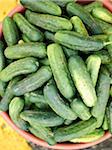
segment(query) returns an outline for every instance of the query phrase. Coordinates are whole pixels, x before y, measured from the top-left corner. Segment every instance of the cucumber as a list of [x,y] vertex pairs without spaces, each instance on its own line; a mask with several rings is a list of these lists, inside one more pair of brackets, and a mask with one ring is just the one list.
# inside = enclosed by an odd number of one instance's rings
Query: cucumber
[[45,58],[39,60],[39,61],[41,65],[49,66],[50,64],[48,58],[47,57]]
[[47,31],[44,32],[44,33],[46,40],[51,41],[55,41],[54,37],[54,33]]
[[26,58],[25,58],[15,61],[10,64],[4,69],[0,72],[0,79],[5,82],[7,82],[13,78],[14,77],[19,75],[26,74],[34,72],[38,69],[39,65],[38,61],[34,58],[32,57],[28,57]]
[[78,55],[78,51],[75,51],[64,46],[62,47],[66,57],[69,58],[71,56]]
[[105,114],[104,121],[102,127],[104,130],[108,130],[109,129],[108,124],[108,119],[107,121],[108,117],[107,119],[107,114]]
[[73,56],[75,57],[70,57],[68,63],[70,72],[73,79],[75,85],[82,98],[83,102],[89,107],[93,107],[95,104],[97,100],[97,99],[94,87],[91,79],[90,76],[89,72],[87,70],[86,66],[84,62],[80,56]]
[[55,3],[51,1],[45,1],[47,0],[43,1],[31,0],[22,0],[20,1],[22,5],[26,8],[30,9],[31,11],[38,12],[42,13],[55,15],[60,16],[62,12],[61,13],[61,8]]
[[56,3],[60,6],[63,7],[64,7],[68,4],[66,3],[78,1],[76,0],[48,0]]
[[88,134],[79,138],[77,138],[70,140],[70,142],[77,143],[83,143],[94,142],[98,140],[102,137],[103,137],[105,133],[104,130],[100,129],[97,129],[91,133]]
[[13,87],[12,92],[13,90],[14,95],[21,96],[19,95],[24,95],[26,93],[33,91],[37,89],[43,85],[45,83],[52,77],[52,73],[50,67],[46,66],[44,66],[40,68],[37,72],[32,74],[28,76],[22,80],[20,81],[14,86]]
[[83,103],[81,99],[75,98],[71,103],[71,107],[72,109],[77,115],[81,120],[89,120],[91,116],[90,111],[89,113],[89,108]]
[[5,52],[5,56],[10,59],[18,59],[31,56],[40,58],[44,58],[46,55],[46,45],[43,43],[42,42],[40,43],[36,42],[36,43],[29,42],[31,43],[24,43],[20,45],[21,44],[19,44],[9,47],[6,48],[4,54]]
[[92,114],[97,120],[97,128],[99,128],[102,124],[104,119],[105,113],[106,108],[109,97],[110,82],[110,78],[108,74],[105,73],[103,69],[102,69],[100,74],[97,87],[96,92],[97,90],[97,101],[95,105],[92,110]]
[[74,120],[78,117],[76,115],[69,106],[68,107],[58,93],[57,89],[56,88],[52,83],[49,83],[45,86],[44,91],[44,95],[46,100],[49,105],[55,112],[57,114],[63,118],[66,119],[70,120]]
[[35,103],[35,107],[36,107],[40,110],[49,110],[50,106],[49,108],[49,105],[44,103],[38,102],[39,103]]
[[18,97],[14,97],[11,102],[9,106],[9,114],[12,120],[16,125],[18,127],[23,130],[28,130],[28,126],[27,122],[26,122],[22,119],[20,118],[20,114],[24,107],[24,100]]
[[99,56],[95,55],[91,55],[87,58],[86,62],[87,64],[87,68],[90,74],[94,87],[96,86],[97,81],[100,68],[101,64],[101,58]]
[[106,34],[100,34],[98,35],[94,35],[90,36],[92,37],[92,39],[96,40],[100,40],[106,42],[108,39],[108,35]]
[[5,64],[4,49],[4,44],[1,40],[0,43],[0,71],[4,68]]
[[107,106],[107,117],[109,129],[109,130],[112,135],[112,103],[111,101],[108,108]]
[[[11,101],[14,96],[12,92],[12,88],[21,78],[22,77],[17,77],[13,79],[12,79],[7,86],[5,90],[4,88],[4,94],[0,102],[0,110],[3,111],[7,111],[9,107],[9,105]],[[3,81],[2,85],[4,83]],[[5,84],[6,84],[6,83],[5,82]]]
[[31,133],[37,137],[39,137],[39,138],[44,140],[45,141],[50,145],[55,145],[56,143],[56,141],[54,139],[54,135],[50,128],[40,127],[42,126],[36,126],[34,129],[34,126],[31,126],[29,129]]
[[13,18],[21,32],[25,34],[28,38],[30,40],[35,42],[38,41],[42,41],[43,39],[43,35],[41,31],[29,23],[22,14],[18,13],[14,14]]
[[93,2],[89,4],[84,6],[85,10],[91,13],[94,8],[99,7],[103,7],[103,3],[99,1],[94,1],[96,2]]
[[112,62],[108,63],[110,64],[106,64],[106,66],[108,70],[112,77]]
[[54,43],[54,44],[49,45],[47,48],[47,53],[49,61],[53,74],[55,80],[58,88],[60,92],[64,97],[68,99],[74,96],[75,95],[75,91],[72,85],[72,82],[69,71],[68,70],[66,60],[62,49],[60,45]]
[[72,30],[72,26],[71,22],[67,19],[64,18],[51,15],[43,14],[39,14],[32,12],[28,10],[27,10],[25,14],[26,16],[26,17],[30,23],[37,26],[42,28],[43,29],[53,32],[57,32],[59,30]]
[[63,124],[64,120],[64,119],[57,115],[53,112],[49,111],[50,112],[38,111],[40,112],[36,111],[26,110],[27,111],[23,111],[20,115],[21,118],[26,121],[30,123],[38,126],[39,125],[45,127],[51,127],[58,126],[62,124]]
[[92,51],[96,51],[100,50],[105,46],[109,44],[111,44],[111,42],[104,42],[99,40],[95,40],[90,37],[87,37],[81,36],[77,33],[73,31],[58,31],[57,33],[56,31],[55,38],[56,42],[71,49],[85,52]]
[[81,121],[77,123],[73,123],[70,125],[66,127],[62,127],[57,129],[54,134],[54,135],[56,142],[60,142],[69,141],[75,138],[79,138],[88,134],[94,131],[96,127],[96,122],[97,122],[95,118],[92,118],[86,121]]
[[73,16],[70,20],[72,23],[74,27],[75,31],[84,36],[89,36],[84,24],[83,23],[81,19],[77,16]]
[[22,38],[24,42],[29,42],[27,43],[31,42],[27,36],[25,35],[27,34],[22,34]]
[[2,98],[5,92],[6,84],[7,83],[0,80],[0,95]]
[[[111,44],[107,46],[108,52],[112,60],[112,44]],[[108,38],[109,41],[112,41],[112,36],[111,34]]]
[[109,23],[112,23],[112,16],[111,12],[107,9],[103,7],[98,7],[96,8],[95,8],[92,10],[92,14],[93,16],[102,20]]
[[67,5],[66,9],[69,15],[72,16],[76,15],[77,16],[82,20],[87,27],[88,29],[89,27],[89,29],[92,33],[93,34],[102,34],[103,32],[101,28],[98,24],[90,14],[90,13],[86,11],[83,7],[83,6],[80,5],[76,3],[72,2],[68,4]]

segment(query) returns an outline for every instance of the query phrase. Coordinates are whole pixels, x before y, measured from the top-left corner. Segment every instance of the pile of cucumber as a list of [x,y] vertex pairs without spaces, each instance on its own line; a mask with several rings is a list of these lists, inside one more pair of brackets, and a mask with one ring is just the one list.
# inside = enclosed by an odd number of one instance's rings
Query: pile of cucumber
[[71,0],[65,0],[61,1],[57,0],[20,0],[21,4],[26,8],[25,13],[22,14],[18,13],[14,14],[12,18],[6,17],[3,21],[3,38],[0,42],[0,96],[2,97],[0,103],[0,110],[8,112],[11,119],[21,129],[32,134],[45,141],[50,145],[54,145],[59,142],[91,142],[96,140],[103,136],[108,129],[112,134],[112,14],[107,9],[103,7],[101,2],[93,2],[90,4],[83,6]]

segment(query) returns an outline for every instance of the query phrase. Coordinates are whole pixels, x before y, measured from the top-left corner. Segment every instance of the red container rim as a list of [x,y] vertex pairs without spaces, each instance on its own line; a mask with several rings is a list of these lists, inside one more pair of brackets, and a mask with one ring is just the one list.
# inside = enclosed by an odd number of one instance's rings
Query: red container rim
[[[65,143],[57,144],[53,146],[48,145],[46,142],[38,138],[27,132],[20,129],[13,123],[8,114],[9,113],[4,112],[0,112],[0,114],[12,128],[16,131],[23,137],[27,140],[32,142],[38,145],[49,148],[55,149],[70,150],[77,150],[87,148],[93,146],[102,142],[110,138],[111,136],[112,135],[108,132],[105,133],[105,135],[96,141],[95,142],[83,143],[76,144],[74,143]],[[24,12],[25,8],[23,6],[19,5],[13,9],[8,15],[8,16],[12,16],[13,14],[17,12],[22,12],[20,13]],[[104,0],[103,2],[105,7],[106,6],[111,12],[112,10],[112,2],[109,1],[109,0]],[[2,23],[0,23],[0,38],[2,38]],[[92,0],[78,0],[81,2],[90,2],[94,0]]]

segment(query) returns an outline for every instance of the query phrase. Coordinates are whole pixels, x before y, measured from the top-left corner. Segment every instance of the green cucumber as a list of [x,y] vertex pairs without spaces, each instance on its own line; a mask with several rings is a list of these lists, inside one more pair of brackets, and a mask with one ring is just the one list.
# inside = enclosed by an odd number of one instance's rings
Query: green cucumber
[[64,46],[62,47],[65,54],[68,59],[70,56],[78,55],[78,51],[75,51]]
[[68,4],[66,3],[78,1],[76,0],[48,0],[56,3],[60,6],[63,7],[64,7]]
[[47,31],[44,32],[44,33],[46,40],[53,41],[55,41],[54,37],[54,33]]
[[4,54],[4,44],[1,40],[0,43],[0,71],[4,68],[5,64],[5,58],[3,52]]
[[70,21],[69,20],[64,18],[51,15],[43,14],[39,14],[32,12],[28,10],[27,10],[25,14],[29,22],[32,23],[32,24],[42,28],[49,31],[54,32],[58,31],[59,30],[70,30],[72,29],[72,25]]
[[96,127],[96,122],[97,122],[95,118],[92,118],[86,121],[81,121],[77,123],[73,123],[70,125],[66,127],[62,127],[57,129],[54,134],[54,135],[56,142],[60,142],[69,141],[75,138],[79,138],[88,134],[94,131]]
[[36,43],[29,42],[31,43],[26,43],[14,45],[15,46],[7,47],[5,50],[5,56],[10,59],[18,59],[31,56],[40,58],[44,58],[46,55],[46,45],[43,43],[42,42],[40,43],[36,42]]
[[106,64],[106,66],[110,74],[112,75],[112,62],[108,63],[110,64]]
[[6,82],[4,82],[0,80],[0,95],[2,98],[5,92],[6,86]]
[[39,60],[39,61],[41,65],[49,66],[50,64],[48,58],[47,57],[45,58]]
[[57,114],[65,119],[71,120],[75,120],[77,117],[76,115],[69,106],[68,107],[58,93],[58,92],[56,88],[52,83],[49,83],[45,86],[44,91],[44,95],[46,100],[49,105],[56,113]]
[[44,66],[40,68],[37,72],[32,74],[28,76],[22,80],[20,81],[14,86],[13,87],[12,92],[13,90],[14,95],[18,96],[23,95],[26,93],[33,91],[37,89],[47,82],[52,76],[52,73],[50,67],[46,66]]
[[14,14],[13,18],[21,32],[25,34],[28,38],[30,40],[35,42],[36,41],[42,41],[43,40],[43,36],[42,32],[38,29],[36,28],[28,22],[22,14],[18,13]]
[[38,126],[39,125],[45,127],[51,127],[58,126],[62,124],[63,124],[64,120],[64,119],[57,115],[53,112],[49,111],[50,112],[38,111],[40,112],[36,111],[26,110],[27,111],[23,111],[20,115],[21,118],[26,121],[30,123]]
[[72,109],[77,115],[81,120],[86,120],[90,119],[91,115],[89,111],[89,108],[83,103],[81,99],[75,98],[71,103],[71,107]]
[[104,119],[105,113],[106,108],[109,97],[110,82],[110,78],[108,74],[104,72],[103,68],[100,73],[100,74],[97,87],[96,92],[97,90],[97,101],[95,105],[92,110],[92,114],[97,120],[97,128],[99,128],[102,124]]
[[92,37],[92,39],[96,40],[100,40],[106,42],[108,39],[108,35],[106,34],[100,34],[98,35],[94,35],[90,36]]
[[109,106],[107,108],[107,117],[109,129],[109,130],[112,135],[112,102],[110,102]]
[[54,43],[54,44],[49,45],[47,48],[47,53],[49,61],[53,74],[55,80],[58,88],[60,92],[64,97],[68,99],[74,96],[75,95],[75,91],[72,85],[72,82],[69,71],[68,72],[67,64],[63,51],[60,45]]
[[20,1],[22,5],[26,8],[30,9],[31,11],[43,13],[48,14],[60,16],[62,12],[61,13],[61,8],[55,3],[51,1],[46,0],[42,1],[32,0],[22,0]]
[[100,68],[101,64],[101,60],[99,56],[95,55],[91,55],[87,58],[86,62],[87,64],[87,68],[90,74],[94,87],[96,86],[97,81]]
[[90,76],[89,72],[87,70],[86,66],[84,62],[80,56],[73,56],[75,57],[70,57],[69,62],[69,69],[75,85],[80,94],[80,96],[81,96],[84,103],[89,107],[93,107],[95,104],[97,100],[97,99],[94,87],[91,79]]
[[102,127],[104,130],[108,130],[109,129],[108,125],[107,114],[105,114],[104,121],[102,125]]
[[27,122],[26,122],[22,119],[20,118],[20,114],[24,107],[24,100],[18,97],[14,97],[11,102],[9,106],[9,114],[12,120],[17,126],[18,127],[23,130],[27,130],[28,129],[28,125]]
[[[112,44],[111,44],[107,46],[108,52],[112,60]],[[112,41],[112,36],[111,34],[108,38],[109,41]]]
[[24,42],[29,42],[27,43],[31,42],[27,36],[25,35],[27,34],[22,34],[22,38]]
[[34,58],[32,57],[28,57],[26,58],[25,58],[15,61],[10,64],[4,69],[0,72],[0,79],[5,82],[7,82],[13,78],[14,77],[19,75],[26,74],[34,72],[38,69],[39,65],[38,61]]
[[81,19],[77,16],[73,16],[70,20],[72,23],[74,27],[75,31],[84,36],[89,36],[84,24],[83,23]]
[[66,8],[66,9],[69,15],[70,13],[70,16],[74,16],[75,15],[79,17],[90,30],[93,34],[102,34],[103,32],[101,28],[98,24],[90,14],[90,13],[86,11],[83,7],[83,6],[80,5],[76,3],[72,2],[68,4]]

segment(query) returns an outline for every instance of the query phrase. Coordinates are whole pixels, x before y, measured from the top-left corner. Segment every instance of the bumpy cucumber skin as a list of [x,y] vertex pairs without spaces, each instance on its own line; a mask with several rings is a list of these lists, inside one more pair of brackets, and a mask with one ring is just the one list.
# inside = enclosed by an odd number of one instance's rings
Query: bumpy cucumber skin
[[41,43],[35,42],[36,43],[29,42],[31,43],[25,43],[19,44],[12,46],[6,48],[4,53],[5,53],[6,58],[13,59],[19,59],[21,58],[33,56],[33,57],[44,58],[46,55],[46,45],[44,43],[40,42]]
[[51,1],[44,1],[30,0],[22,0],[20,1],[23,6],[31,10],[31,11],[43,13],[48,14],[60,16],[62,12],[61,13],[61,8],[55,3]]
[[62,127],[57,129],[54,134],[55,139],[58,143],[59,142],[69,141],[75,138],[79,138],[86,135],[87,134],[88,134],[94,131],[96,127],[96,119],[94,118],[92,118],[86,121],[81,121],[77,123],[74,123],[66,127]]
[[45,127],[52,127],[62,125],[64,121],[64,119],[57,115],[53,112],[46,112],[42,111],[38,112],[39,111],[35,111],[25,110],[27,111],[23,111],[20,115],[20,116],[23,120],[28,121],[28,122],[33,124],[35,125],[39,125]]
[[44,66],[40,68],[37,72],[32,74],[20,81],[14,86],[12,90],[13,90],[14,95],[21,96],[19,95],[24,95],[26,93],[33,91],[37,89],[43,85],[45,83],[52,77],[52,73],[50,67],[46,66]]
[[14,96],[12,92],[12,88],[21,78],[22,77],[17,77],[13,79],[12,79],[7,86],[5,92],[4,90],[4,94],[0,102],[0,110],[3,111],[7,111],[9,107],[9,105],[11,101]]
[[[111,44],[107,46],[108,51],[111,58],[112,60],[112,44]],[[112,41],[112,35],[110,35],[108,39],[110,41]]]
[[43,36],[42,32],[38,29],[36,28],[27,21],[22,14],[18,13],[14,14],[13,18],[17,25],[21,31],[22,33],[26,34],[26,35],[30,40],[35,42],[38,41],[42,41],[43,40]]
[[78,51],[74,51],[73,49],[70,49],[64,46],[62,47],[65,54],[68,59],[70,56],[78,55]]
[[68,99],[74,96],[75,95],[75,91],[72,85],[72,82],[69,71],[67,67],[67,63],[62,49],[60,45],[56,44],[52,44],[48,46],[47,49],[47,53],[49,61],[53,74],[55,80],[58,88],[61,93],[64,97]]
[[76,15],[76,16],[80,17],[82,21],[83,21],[93,34],[102,34],[103,32],[101,28],[94,19],[89,13],[90,12],[88,12],[80,5],[76,3],[72,2],[71,4],[70,2],[67,6],[67,8],[66,8],[68,13],[72,16]]
[[66,105],[58,93],[58,92],[56,88],[52,83],[49,83],[45,86],[44,91],[44,95],[46,100],[49,105],[56,113],[57,114],[65,119],[71,120],[75,120],[77,118],[76,114],[71,110],[73,109],[70,109],[70,107]]
[[97,97],[98,99],[95,105],[92,109],[92,114],[97,120],[97,128],[98,128],[102,125],[105,113],[106,107],[109,97],[110,81],[110,77],[106,74],[105,74],[103,70],[101,70],[102,72],[100,74],[97,87],[96,92],[97,90]]
[[85,65],[85,64],[81,58],[82,57],[76,56],[72,57],[69,60],[69,69],[71,73],[71,75],[73,79],[74,83],[82,98],[84,103],[89,107],[93,107],[95,104],[97,100],[97,99],[94,87],[93,88],[93,84],[88,71],[87,70],[86,66]]
[[72,110],[76,113],[79,118],[83,120],[87,120],[90,119],[91,115],[89,111],[89,108],[83,103],[81,99],[76,99],[78,98],[75,99],[71,102],[71,106]]
[[56,42],[71,49],[81,51],[87,52],[90,51],[90,52],[93,51],[97,51],[103,48],[104,46],[104,42],[99,40],[95,40],[90,37],[84,37],[73,31],[59,31],[55,34],[55,38]]
[[3,21],[3,34],[6,42],[8,46],[11,46],[17,43],[19,39],[19,35],[18,30],[15,23],[11,18],[7,16],[7,18],[6,16],[4,20]]
[[14,97],[16,98],[13,98],[9,106],[9,114],[12,120],[17,126],[23,130],[27,130],[28,128],[28,126],[27,122],[26,122],[20,118],[20,114],[24,106],[24,100],[18,97]]
[[7,82],[13,78],[14,77],[19,75],[26,74],[34,72],[38,69],[39,65],[38,61],[34,58],[32,57],[26,57],[28,58],[24,58],[11,63],[12,64],[9,64],[6,68],[1,71],[0,75],[0,79],[5,82]]
[[67,19],[64,18],[51,15],[43,14],[39,14],[32,12],[28,10],[27,10],[25,14],[29,22],[33,24],[34,25],[35,25],[44,29],[52,32],[57,32],[59,30],[72,30],[72,26],[71,22]]

